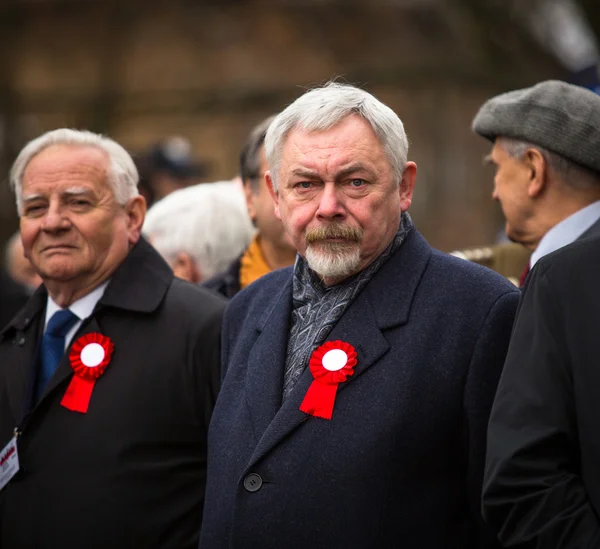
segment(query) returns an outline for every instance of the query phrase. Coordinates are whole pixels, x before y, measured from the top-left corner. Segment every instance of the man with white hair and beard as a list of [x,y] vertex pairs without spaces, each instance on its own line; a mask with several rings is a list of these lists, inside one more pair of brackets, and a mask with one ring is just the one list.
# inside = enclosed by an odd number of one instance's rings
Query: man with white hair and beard
[[274,119],[267,132],[265,147],[270,170],[265,177],[275,203],[275,210],[299,253],[295,266],[266,275],[232,300],[224,318],[222,346],[223,384],[210,427],[206,503],[200,541],[200,549],[243,548],[384,548],[497,547],[497,542],[481,519],[480,508],[486,425],[508,343],[519,294],[515,287],[492,271],[433,250],[420,235],[408,215],[416,174],[416,164],[407,160],[408,142],[399,116],[368,93],[352,86],[333,83],[304,94]]

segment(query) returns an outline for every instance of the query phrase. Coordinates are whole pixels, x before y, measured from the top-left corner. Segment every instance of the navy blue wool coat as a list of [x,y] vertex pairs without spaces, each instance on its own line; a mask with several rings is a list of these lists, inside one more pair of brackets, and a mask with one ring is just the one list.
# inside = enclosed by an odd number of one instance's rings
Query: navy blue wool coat
[[414,228],[396,254],[380,269],[334,327],[327,340],[343,340],[357,348],[358,360],[354,375],[339,387],[331,421],[304,414],[298,409],[313,379],[307,367],[282,406],[282,383],[292,302],[292,268],[270,273],[236,296],[225,313],[223,338],[224,381],[210,427],[207,489],[200,549],[365,549],[369,548],[460,549],[497,547],[497,543],[480,516],[480,497],[484,463],[486,425],[507,347],[520,292],[509,282],[486,268],[434,251]]

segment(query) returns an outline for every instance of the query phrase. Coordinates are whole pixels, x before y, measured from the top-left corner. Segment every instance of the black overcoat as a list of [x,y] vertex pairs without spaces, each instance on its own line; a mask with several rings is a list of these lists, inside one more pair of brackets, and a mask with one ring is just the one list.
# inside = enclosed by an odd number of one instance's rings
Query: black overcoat
[[594,238],[577,242],[543,258],[537,263],[528,278],[505,365],[490,419],[483,505],[486,518],[498,532],[501,540],[509,547],[551,549],[600,548],[600,294],[598,290],[600,267],[600,239]]
[[205,483],[206,431],[219,383],[218,364],[220,328],[224,304],[221,298],[201,288],[173,278],[173,272],[148,243],[141,239],[112,277],[92,316],[84,322],[73,340],[88,332],[99,332],[113,340],[114,352],[109,365],[94,387],[87,414],[67,410],[60,402],[73,375],[67,352],[40,401],[27,415],[31,375],[36,363],[36,350],[44,320],[47,293],[42,285],[22,311],[0,335],[0,445],[9,441],[16,425],[23,431],[17,442],[22,470],[0,494],[1,549],[78,549],[191,548],[197,545]]
[[28,300],[29,296],[24,287],[14,281],[2,267],[0,267],[0,331],[8,323],[25,304]]

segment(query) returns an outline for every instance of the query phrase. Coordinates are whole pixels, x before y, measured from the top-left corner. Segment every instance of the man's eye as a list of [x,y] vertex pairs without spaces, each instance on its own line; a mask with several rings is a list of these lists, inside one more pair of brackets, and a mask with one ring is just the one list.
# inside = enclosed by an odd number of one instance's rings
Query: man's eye
[[309,189],[313,186],[312,182],[308,181],[304,181],[297,183],[296,186],[302,189]]
[[354,187],[358,187],[356,188],[363,186],[365,183],[365,181],[357,178],[355,179],[350,180],[350,186]]
[[25,213],[28,214],[33,214],[39,212],[43,209],[43,206],[41,205],[30,205],[25,208]]

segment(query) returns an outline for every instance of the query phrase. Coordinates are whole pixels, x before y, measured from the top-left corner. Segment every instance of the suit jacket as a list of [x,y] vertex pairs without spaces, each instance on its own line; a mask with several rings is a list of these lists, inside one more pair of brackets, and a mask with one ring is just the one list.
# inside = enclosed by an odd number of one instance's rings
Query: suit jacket
[[599,237],[600,235],[600,219],[598,219],[595,223],[580,236],[577,240],[583,240],[583,239]]
[[48,295],[42,286],[0,336],[0,444],[7,444],[16,425],[23,431],[17,442],[22,471],[0,493],[0,543],[3,549],[74,549],[191,548],[197,546],[203,499],[206,459],[206,431],[219,381],[218,364],[220,327],[224,303],[219,296],[174,278],[171,269],[144,240],[140,240],[114,274],[91,317],[86,319],[73,340],[88,332],[100,332],[114,341],[114,354],[104,374],[96,381],[87,414],[70,411],[59,404],[73,375],[67,352],[37,405],[30,409],[28,404]]
[[17,313],[25,304],[28,300],[29,296],[24,288],[10,277],[4,269],[0,268],[0,329],[2,329]]
[[600,355],[600,295],[597,290],[600,267],[600,238],[579,241],[542,258],[533,269],[527,282],[490,421],[483,504],[486,517],[506,546],[523,548],[574,549],[600,547],[600,381],[599,359]]
[[496,543],[480,517],[480,490],[483,472],[485,432],[489,411],[507,346],[519,294],[513,285],[488,269],[432,250],[414,228],[398,251],[378,271],[339,320],[326,340],[342,340],[356,347],[359,359],[353,376],[338,388],[332,420],[326,420],[305,414],[298,409],[313,379],[306,368],[282,406],[282,386],[292,300],[291,267],[268,274],[238,294],[230,303],[224,322],[223,361],[226,373],[209,432],[209,464],[205,512],[200,544],[201,549],[243,548],[272,549],[455,548],[496,547]]

